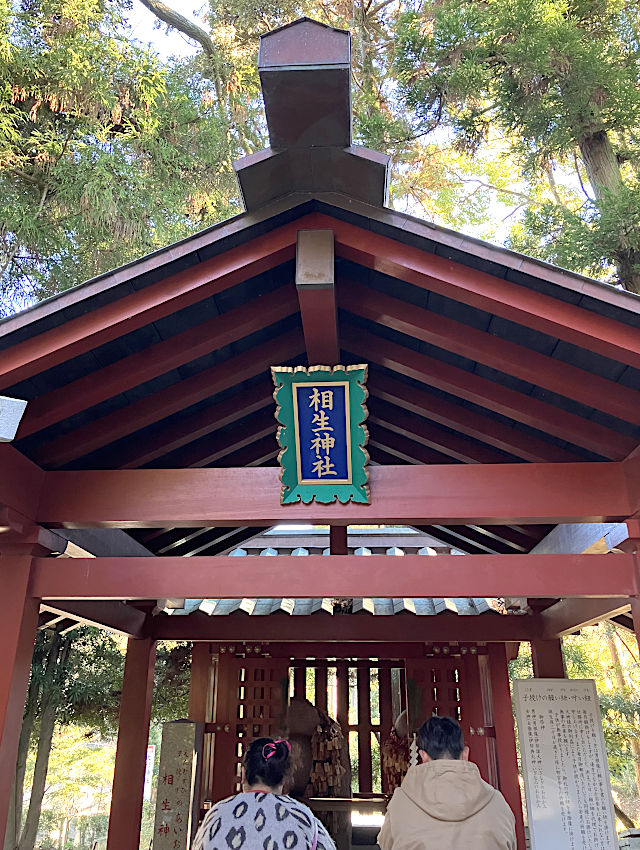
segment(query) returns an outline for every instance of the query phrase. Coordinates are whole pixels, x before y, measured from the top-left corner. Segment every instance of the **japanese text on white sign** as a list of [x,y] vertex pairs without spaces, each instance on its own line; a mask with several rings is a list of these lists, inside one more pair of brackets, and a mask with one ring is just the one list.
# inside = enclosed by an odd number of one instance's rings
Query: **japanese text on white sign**
[[532,850],[612,850],[618,846],[606,751],[597,694],[593,680],[534,679],[514,681],[515,704],[524,778]]

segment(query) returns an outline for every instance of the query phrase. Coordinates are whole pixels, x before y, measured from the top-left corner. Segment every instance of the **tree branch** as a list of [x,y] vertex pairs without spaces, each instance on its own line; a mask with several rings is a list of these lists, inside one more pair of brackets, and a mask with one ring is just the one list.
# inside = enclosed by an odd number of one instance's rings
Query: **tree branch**
[[200,43],[208,57],[213,58],[217,55],[216,47],[211,37],[207,32],[192,21],[174,10],[159,0],[140,0],[141,3],[159,19],[165,23],[180,31],[188,37]]

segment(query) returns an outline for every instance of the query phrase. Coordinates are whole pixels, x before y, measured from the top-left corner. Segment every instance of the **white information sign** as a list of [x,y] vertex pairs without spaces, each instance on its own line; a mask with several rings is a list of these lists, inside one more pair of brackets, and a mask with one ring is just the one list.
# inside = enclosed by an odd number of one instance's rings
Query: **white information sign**
[[147,801],[151,801],[152,791],[153,770],[155,763],[155,756],[156,746],[152,744],[147,746],[147,752],[145,770],[144,786],[143,799]]
[[163,724],[162,738],[156,800],[156,806],[153,845],[154,850],[186,850],[190,845],[197,822],[197,813],[193,813],[197,783],[198,755],[201,748],[202,724],[188,721],[174,721]]
[[545,679],[514,680],[514,694],[532,850],[617,850],[618,846],[606,751],[596,688],[593,680]]

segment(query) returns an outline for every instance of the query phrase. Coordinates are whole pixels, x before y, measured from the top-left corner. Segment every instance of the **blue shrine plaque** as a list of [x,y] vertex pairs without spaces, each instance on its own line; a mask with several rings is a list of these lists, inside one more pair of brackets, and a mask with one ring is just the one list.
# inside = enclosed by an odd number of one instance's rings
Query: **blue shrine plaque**
[[369,437],[364,422],[367,415],[365,404],[367,393],[365,386],[367,367],[360,365],[345,367],[271,367],[276,389],[274,397],[278,405],[276,416],[279,423],[278,440],[282,450],[280,454],[282,489],[282,503],[309,502],[313,499],[322,502],[341,501],[369,502],[366,442]]

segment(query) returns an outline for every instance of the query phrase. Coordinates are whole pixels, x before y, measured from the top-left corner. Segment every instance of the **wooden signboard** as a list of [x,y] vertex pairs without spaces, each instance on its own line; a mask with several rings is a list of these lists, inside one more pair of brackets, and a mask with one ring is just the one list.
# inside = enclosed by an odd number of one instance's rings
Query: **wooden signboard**
[[593,680],[546,679],[514,680],[515,705],[523,771],[532,850],[613,850],[618,847],[606,749],[596,688]]
[[163,724],[157,792],[153,845],[153,850],[188,850],[197,828],[198,816],[195,791],[198,786],[198,775],[203,732],[203,724],[181,720]]
[[275,387],[274,398],[277,404],[276,418],[280,426],[278,430],[282,487],[281,504],[316,501],[321,503],[348,502],[370,503],[369,495],[366,445],[369,435],[364,424],[367,416],[366,403],[367,365],[327,367],[271,367]]

